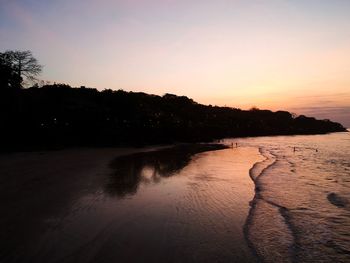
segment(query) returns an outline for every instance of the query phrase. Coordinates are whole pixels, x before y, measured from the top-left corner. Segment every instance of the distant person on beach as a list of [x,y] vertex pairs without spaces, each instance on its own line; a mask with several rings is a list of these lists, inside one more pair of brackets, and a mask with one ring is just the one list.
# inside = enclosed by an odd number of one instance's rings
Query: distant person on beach
[[[236,141],[235,145],[237,149],[238,146],[238,143]],[[231,148],[233,148],[233,143],[231,143]]]

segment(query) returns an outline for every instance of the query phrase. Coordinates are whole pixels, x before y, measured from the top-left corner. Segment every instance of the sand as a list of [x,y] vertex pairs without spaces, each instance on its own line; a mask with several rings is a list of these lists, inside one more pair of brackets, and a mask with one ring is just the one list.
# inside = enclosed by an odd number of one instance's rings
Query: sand
[[18,262],[15,260],[26,262],[33,253],[33,244],[52,227],[49,221],[53,218],[62,218],[76,200],[90,192],[97,191],[103,180],[103,174],[109,173],[108,163],[115,157],[136,152],[153,150],[160,147],[140,148],[114,148],[92,149],[70,149],[58,151],[38,152],[16,153],[0,156],[0,205],[3,213],[0,220],[1,232],[1,248],[0,256],[1,262]]
[[117,157],[143,151],[153,151],[155,147],[139,149],[126,148],[122,149],[74,149],[50,152],[20,153],[0,156],[0,203],[3,215],[0,222],[1,230],[1,262],[208,262],[230,262],[234,259],[244,262],[254,262],[255,258],[246,244],[243,229],[250,208],[249,203],[254,197],[254,186],[248,173],[253,164],[261,159],[257,149],[251,148],[228,149],[201,153],[191,157],[188,162],[188,155],[171,155],[168,159],[165,154],[159,160],[159,155],[138,155],[118,161]]

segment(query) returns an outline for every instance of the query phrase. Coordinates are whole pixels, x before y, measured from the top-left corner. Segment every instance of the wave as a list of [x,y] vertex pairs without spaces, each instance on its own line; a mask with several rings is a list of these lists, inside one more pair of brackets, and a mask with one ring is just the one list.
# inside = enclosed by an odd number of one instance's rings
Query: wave
[[255,195],[250,204],[251,206],[244,228],[244,233],[249,246],[260,262],[295,262],[295,252],[294,254],[296,244],[293,226],[291,222],[288,209],[264,197],[262,193],[264,191],[261,177],[269,175],[268,174],[269,169],[276,165],[279,160],[277,155],[266,149],[259,147],[259,152],[265,159],[262,161],[255,163],[249,171],[249,175],[255,185]]

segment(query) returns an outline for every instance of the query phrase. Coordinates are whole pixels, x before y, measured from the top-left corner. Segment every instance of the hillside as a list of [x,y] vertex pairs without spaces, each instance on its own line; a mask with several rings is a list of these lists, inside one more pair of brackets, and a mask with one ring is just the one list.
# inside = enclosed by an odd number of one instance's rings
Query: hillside
[[290,112],[252,109],[247,111],[234,108],[202,105],[187,97],[168,94],[160,96],[131,92],[106,90],[102,91],[85,87],[75,88],[61,84],[42,86],[42,88],[17,89],[2,89],[0,94],[2,131],[1,141],[2,149],[6,150],[41,149],[71,146],[100,146],[141,145],[155,143],[188,142],[207,141],[227,137],[235,137],[269,135],[312,134],[319,134],[346,130],[341,124],[326,120],[317,120],[311,117],[301,116],[293,116]]

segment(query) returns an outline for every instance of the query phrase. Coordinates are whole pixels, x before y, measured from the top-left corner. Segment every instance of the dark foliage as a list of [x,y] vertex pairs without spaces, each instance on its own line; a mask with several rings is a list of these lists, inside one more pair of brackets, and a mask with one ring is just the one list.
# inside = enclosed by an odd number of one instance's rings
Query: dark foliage
[[42,66],[38,64],[37,59],[33,57],[31,51],[17,51],[19,50],[14,51],[8,50],[0,54],[0,88],[16,88],[18,89],[22,87],[23,81],[25,76],[27,81],[33,81],[37,75],[42,71]]
[[294,118],[289,112],[252,109],[248,111],[233,108],[201,105],[186,97],[169,94],[158,96],[132,92],[105,90],[101,92],[90,88],[72,88],[68,85],[56,84],[26,89],[0,89],[1,131],[1,150],[11,150],[40,149],[70,146],[100,146],[135,145],[158,143],[208,141],[219,138],[267,135],[298,134],[318,134],[345,130],[340,124],[329,121],[301,116]]

